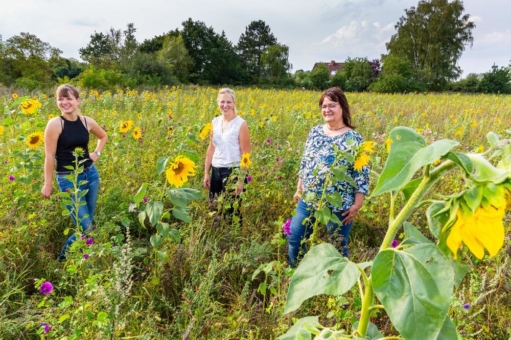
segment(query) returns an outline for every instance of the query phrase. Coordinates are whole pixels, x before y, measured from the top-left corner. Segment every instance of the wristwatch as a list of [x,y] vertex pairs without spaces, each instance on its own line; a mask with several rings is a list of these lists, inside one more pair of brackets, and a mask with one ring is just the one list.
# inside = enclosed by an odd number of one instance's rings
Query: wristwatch
[[94,151],[93,153],[96,153],[98,157],[102,154],[98,151]]

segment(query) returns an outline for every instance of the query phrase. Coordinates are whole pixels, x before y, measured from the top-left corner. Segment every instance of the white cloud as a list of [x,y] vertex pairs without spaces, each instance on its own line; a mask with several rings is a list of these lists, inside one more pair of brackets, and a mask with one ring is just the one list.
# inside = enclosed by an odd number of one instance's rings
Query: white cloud
[[511,44],[511,29],[508,29],[504,31],[495,31],[484,35],[480,40],[483,43],[480,45],[485,46],[501,44]]
[[475,15],[474,16],[470,16],[469,21],[474,22],[480,22],[484,20],[479,16]]

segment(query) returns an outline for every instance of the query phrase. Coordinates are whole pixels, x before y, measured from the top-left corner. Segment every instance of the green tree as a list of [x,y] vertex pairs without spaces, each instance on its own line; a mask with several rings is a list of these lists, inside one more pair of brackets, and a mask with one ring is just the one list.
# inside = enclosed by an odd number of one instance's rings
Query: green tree
[[479,91],[486,93],[499,93],[506,94],[511,93],[511,74],[509,69],[504,67],[499,67],[494,64],[489,72],[483,74],[482,78],[479,84]]
[[270,27],[262,20],[256,20],[258,21],[253,21],[246,27],[245,32],[241,34],[237,46],[237,50],[243,61],[243,67],[247,74],[251,82],[257,82],[262,75],[263,69],[262,61],[261,59],[266,49],[273,45],[277,45],[277,40],[271,31]]
[[145,53],[155,53],[161,50],[163,47],[164,42],[166,38],[171,37],[176,37],[180,35],[179,29],[175,29],[175,30],[167,32],[166,34],[154,36],[153,38],[144,40],[138,47],[138,51]]
[[330,76],[329,71],[326,65],[324,64],[319,64],[318,66],[313,69],[310,73],[309,77],[310,83],[313,89],[323,90],[326,89],[329,85]]
[[212,27],[207,27],[204,22],[197,21],[195,22],[189,19],[183,23],[183,29],[181,33],[186,48],[193,61],[193,66],[190,73],[190,80],[195,83],[214,84],[238,83],[242,80],[241,67],[241,62],[232,45],[225,36],[224,32],[220,35],[216,33]]
[[402,93],[419,91],[423,90],[420,84],[416,79],[415,74],[409,62],[396,56],[389,55],[383,58],[383,65],[381,73],[377,80],[369,86],[369,90],[384,93]]
[[3,60],[2,65],[3,71],[7,73],[3,77],[7,84],[10,85],[15,82],[19,86],[28,87],[31,89],[51,84],[53,73],[50,63],[57,64],[59,63],[61,51],[57,48],[53,48],[50,44],[41,40],[36,36],[29,33],[22,33],[20,35],[14,36],[8,39],[2,47]]
[[482,76],[474,73],[470,73],[465,78],[458,81],[449,83],[447,89],[454,92],[461,92],[474,93],[479,92],[479,84]]
[[87,46],[79,49],[79,52],[81,59],[91,64],[98,65],[109,64],[113,58],[114,49],[112,45],[108,35],[103,33],[99,33],[95,32],[95,33],[91,35],[91,39]]
[[417,75],[419,80],[425,83],[428,90],[442,90],[449,80],[454,80],[462,73],[457,63],[467,44],[471,45],[473,41],[472,31],[475,27],[468,14],[464,14],[464,7],[462,1],[456,0],[450,2],[446,0],[423,0],[418,2],[418,6],[405,10],[406,15],[401,17],[395,27],[397,32],[386,45],[389,55],[401,58],[408,61]]
[[261,69],[265,78],[266,76],[270,81],[275,82],[288,78],[288,73],[292,67],[288,60],[289,56],[289,49],[286,45],[277,44],[269,46],[263,53],[261,57]]
[[156,54],[158,61],[164,65],[166,65],[179,80],[181,82],[187,82],[189,71],[193,64],[192,60],[184,44],[183,37],[179,35],[177,36],[166,36],[161,49]]
[[368,59],[366,58],[348,58],[344,64],[342,71],[338,78],[345,77],[344,91],[354,92],[358,92],[365,91],[373,80],[373,69]]

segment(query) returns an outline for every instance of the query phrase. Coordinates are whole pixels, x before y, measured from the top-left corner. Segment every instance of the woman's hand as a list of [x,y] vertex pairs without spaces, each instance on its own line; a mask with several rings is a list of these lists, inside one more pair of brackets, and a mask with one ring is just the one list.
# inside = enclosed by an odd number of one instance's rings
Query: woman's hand
[[209,189],[210,189],[211,181],[209,173],[206,173],[204,177],[203,183],[204,187],[204,188]]
[[49,198],[51,196],[52,192],[52,186],[50,185],[44,185],[41,191],[42,195],[46,198]]
[[299,201],[302,197],[301,195],[302,193],[301,191],[297,190],[293,196],[293,199],[294,203],[298,203]]
[[342,223],[346,225],[347,224],[351,223],[354,219],[361,207],[361,205],[358,205],[354,204],[347,210],[341,215],[345,217],[344,218],[342,221]]
[[243,191],[243,183],[242,181],[238,181],[237,184],[236,191],[235,189],[235,194],[236,196],[240,195]]
[[95,152],[91,152],[93,153],[89,153],[89,159],[91,159],[93,163],[95,163],[99,157]]

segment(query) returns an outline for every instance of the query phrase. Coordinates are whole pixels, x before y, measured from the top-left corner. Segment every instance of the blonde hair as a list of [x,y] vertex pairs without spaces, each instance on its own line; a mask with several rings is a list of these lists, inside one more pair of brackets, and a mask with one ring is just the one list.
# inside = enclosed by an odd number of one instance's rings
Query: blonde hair
[[236,101],[235,95],[233,90],[229,88],[222,88],[221,90],[220,88],[217,98],[217,102],[220,95],[225,94],[229,95],[232,98],[234,106],[234,113],[237,114]]

